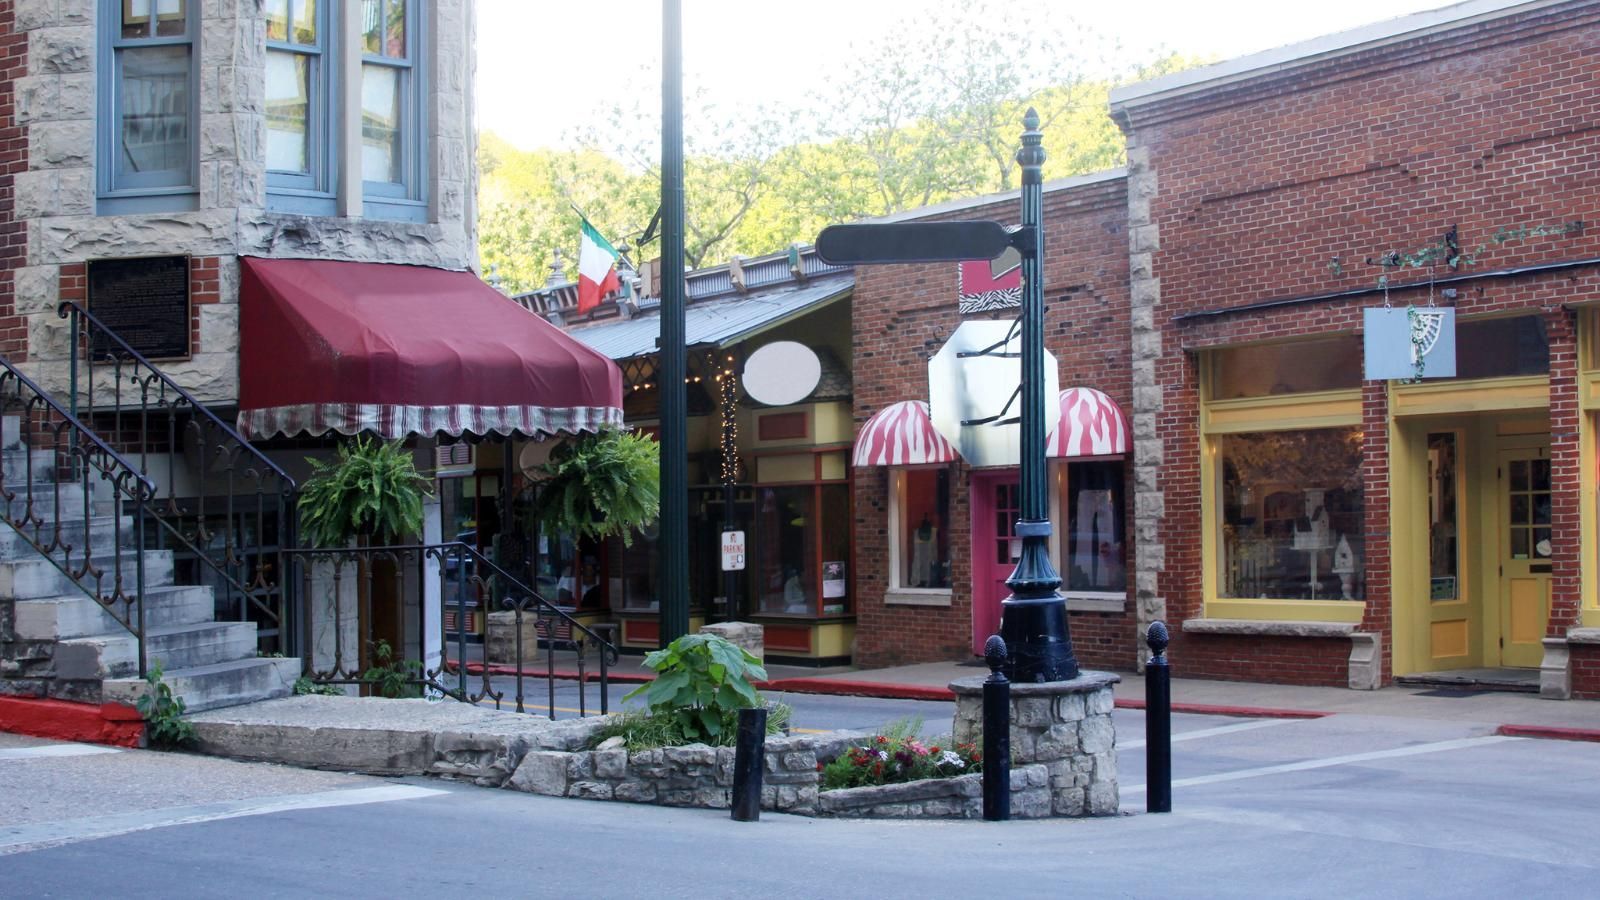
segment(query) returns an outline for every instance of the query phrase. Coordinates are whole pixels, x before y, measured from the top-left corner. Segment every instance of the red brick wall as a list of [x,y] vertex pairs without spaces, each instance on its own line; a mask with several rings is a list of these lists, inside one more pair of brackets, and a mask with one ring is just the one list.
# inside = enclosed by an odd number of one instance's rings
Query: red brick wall
[[1571,675],[1572,697],[1576,699],[1600,700],[1600,645],[1588,644],[1570,644],[1569,648],[1571,665]]
[[1349,639],[1199,634],[1187,635],[1176,635],[1169,656],[1174,675],[1179,677],[1241,681],[1265,681],[1302,685],[1348,687]]
[[[1114,178],[1045,194],[1045,342],[1060,364],[1061,386],[1095,386],[1131,411],[1125,180]],[[858,618],[854,661],[866,666],[961,658],[971,656],[972,621],[969,490],[966,466],[954,466],[949,527],[952,559],[952,595],[949,607],[886,606],[888,537],[888,473],[883,467],[854,470],[855,592]],[[854,298],[854,408],[857,425],[891,402],[928,398],[927,361],[957,328],[957,268],[954,264],[859,267]],[[1076,613],[1071,616],[1077,654],[1084,665],[1126,667],[1134,662],[1134,626],[1130,599],[1126,614]],[[991,219],[1014,225],[1021,213],[1015,200],[928,218]],[[1132,484],[1128,483],[1128,512],[1131,520]]]
[[[1600,229],[1589,225],[1580,233],[1494,244],[1498,228],[1596,221],[1600,208],[1600,5],[1571,3],[1406,41],[1319,64],[1134,108],[1124,123],[1148,150],[1160,191],[1150,202],[1160,244],[1152,265],[1162,293],[1155,319],[1162,331],[1163,357],[1156,368],[1164,405],[1156,427],[1166,458],[1157,486],[1166,504],[1158,534],[1166,545],[1166,567],[1157,582],[1173,621],[1200,614],[1200,528],[1195,349],[1211,346],[1360,329],[1361,310],[1382,301],[1381,295],[1328,300],[1182,322],[1173,317],[1264,301],[1374,287],[1381,270],[1362,262],[1390,250],[1415,251],[1456,226],[1464,249],[1490,246],[1465,273],[1600,256]],[[1591,266],[1550,274],[1485,279],[1463,286],[1455,306],[1462,317],[1515,310],[1542,316],[1551,340],[1551,424],[1557,495],[1551,634],[1574,622],[1578,603],[1578,467],[1575,345],[1569,304],[1600,299],[1600,269]],[[1386,408],[1382,382],[1363,385],[1367,612],[1361,627],[1382,633],[1386,678],[1393,644],[1389,575]],[[1308,676],[1283,654],[1282,639],[1205,637],[1174,648],[1173,666],[1182,673],[1269,680],[1305,681]],[[1396,291],[1395,302],[1426,302],[1426,290]],[[1347,644],[1330,641],[1340,652],[1324,654],[1342,673]],[[1395,278],[1397,283],[1426,282],[1414,269]]]
[[27,357],[27,332],[25,320],[15,313],[14,292],[15,269],[25,264],[26,242],[25,224],[16,220],[13,187],[15,175],[27,168],[27,131],[18,125],[15,113],[15,80],[27,72],[27,38],[15,30],[14,0],[0,0],[0,356],[13,363],[25,362]]

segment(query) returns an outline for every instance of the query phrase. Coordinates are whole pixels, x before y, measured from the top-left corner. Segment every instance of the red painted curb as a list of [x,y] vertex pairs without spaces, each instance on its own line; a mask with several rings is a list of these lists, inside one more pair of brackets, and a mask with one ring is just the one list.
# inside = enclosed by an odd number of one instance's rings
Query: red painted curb
[[126,747],[139,747],[142,742],[144,725],[136,710],[117,704],[88,704],[41,698],[13,697],[0,697],[0,731],[64,741],[95,743]]
[[763,690],[822,695],[856,696],[886,699],[900,699],[938,701],[952,701],[955,695],[946,687],[938,687],[823,678],[810,678],[802,677],[771,681],[762,686]]
[[1561,727],[1507,724],[1496,728],[1496,735],[1556,740],[1591,742],[1600,742],[1600,730]]
[[[1328,712],[1292,709],[1203,704],[1197,704],[1176,702],[1171,704],[1171,711],[1181,713],[1252,718],[1315,719],[1333,715]],[[1146,704],[1144,700],[1133,698],[1122,698],[1115,701],[1115,707],[1129,709],[1146,709]]]

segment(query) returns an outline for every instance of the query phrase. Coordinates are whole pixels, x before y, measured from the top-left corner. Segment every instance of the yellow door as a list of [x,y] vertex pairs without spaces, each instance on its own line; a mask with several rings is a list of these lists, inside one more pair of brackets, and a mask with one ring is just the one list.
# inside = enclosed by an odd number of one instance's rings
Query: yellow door
[[1499,599],[1500,665],[1514,667],[1536,667],[1541,664],[1543,639],[1548,615],[1551,573],[1551,469],[1547,446],[1500,451],[1497,477],[1500,500],[1500,595]]
[[1435,426],[1426,433],[1427,479],[1426,529],[1428,569],[1427,595],[1429,664],[1423,668],[1436,671],[1481,665],[1477,635],[1481,608],[1480,591],[1475,590],[1468,575],[1471,569],[1465,564],[1476,533],[1467,527],[1472,518],[1468,507],[1469,463],[1476,465],[1467,451],[1465,428],[1447,429]]

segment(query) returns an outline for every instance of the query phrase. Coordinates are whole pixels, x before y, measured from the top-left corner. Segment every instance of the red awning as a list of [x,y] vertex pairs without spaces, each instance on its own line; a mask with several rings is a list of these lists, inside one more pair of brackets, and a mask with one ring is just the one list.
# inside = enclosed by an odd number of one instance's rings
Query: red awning
[[413,434],[518,434],[530,437],[587,431],[621,422],[622,375],[615,363],[495,291],[471,273],[409,265],[309,260],[241,258],[239,428],[247,436],[373,432],[391,440]]
[[957,458],[956,450],[932,425],[927,401],[898,401],[883,408],[864,423],[854,445],[853,464],[858,467],[883,466],[902,466],[949,463]]
[[1099,390],[1079,386],[1059,392],[1059,419],[1056,429],[1047,439],[1047,457],[1062,458],[1122,455],[1129,453],[1131,432],[1124,413],[1115,401]]

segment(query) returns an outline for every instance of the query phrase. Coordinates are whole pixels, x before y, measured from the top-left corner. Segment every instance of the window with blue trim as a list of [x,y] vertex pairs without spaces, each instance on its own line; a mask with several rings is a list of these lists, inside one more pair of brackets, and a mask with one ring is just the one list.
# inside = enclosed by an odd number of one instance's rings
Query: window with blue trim
[[419,50],[421,44],[417,0],[362,0],[361,129],[361,165],[365,214],[376,217],[422,220],[426,218],[422,150],[423,117],[422,88],[424,80]]
[[335,207],[337,149],[333,116],[337,65],[327,3],[314,0],[267,0],[265,5],[267,32],[265,91],[267,144],[266,151],[268,203],[269,207],[310,214],[333,214]]
[[132,212],[194,208],[197,180],[197,7],[188,0],[102,0],[100,39],[100,94],[108,115],[101,115],[98,128],[98,185],[103,212]]

